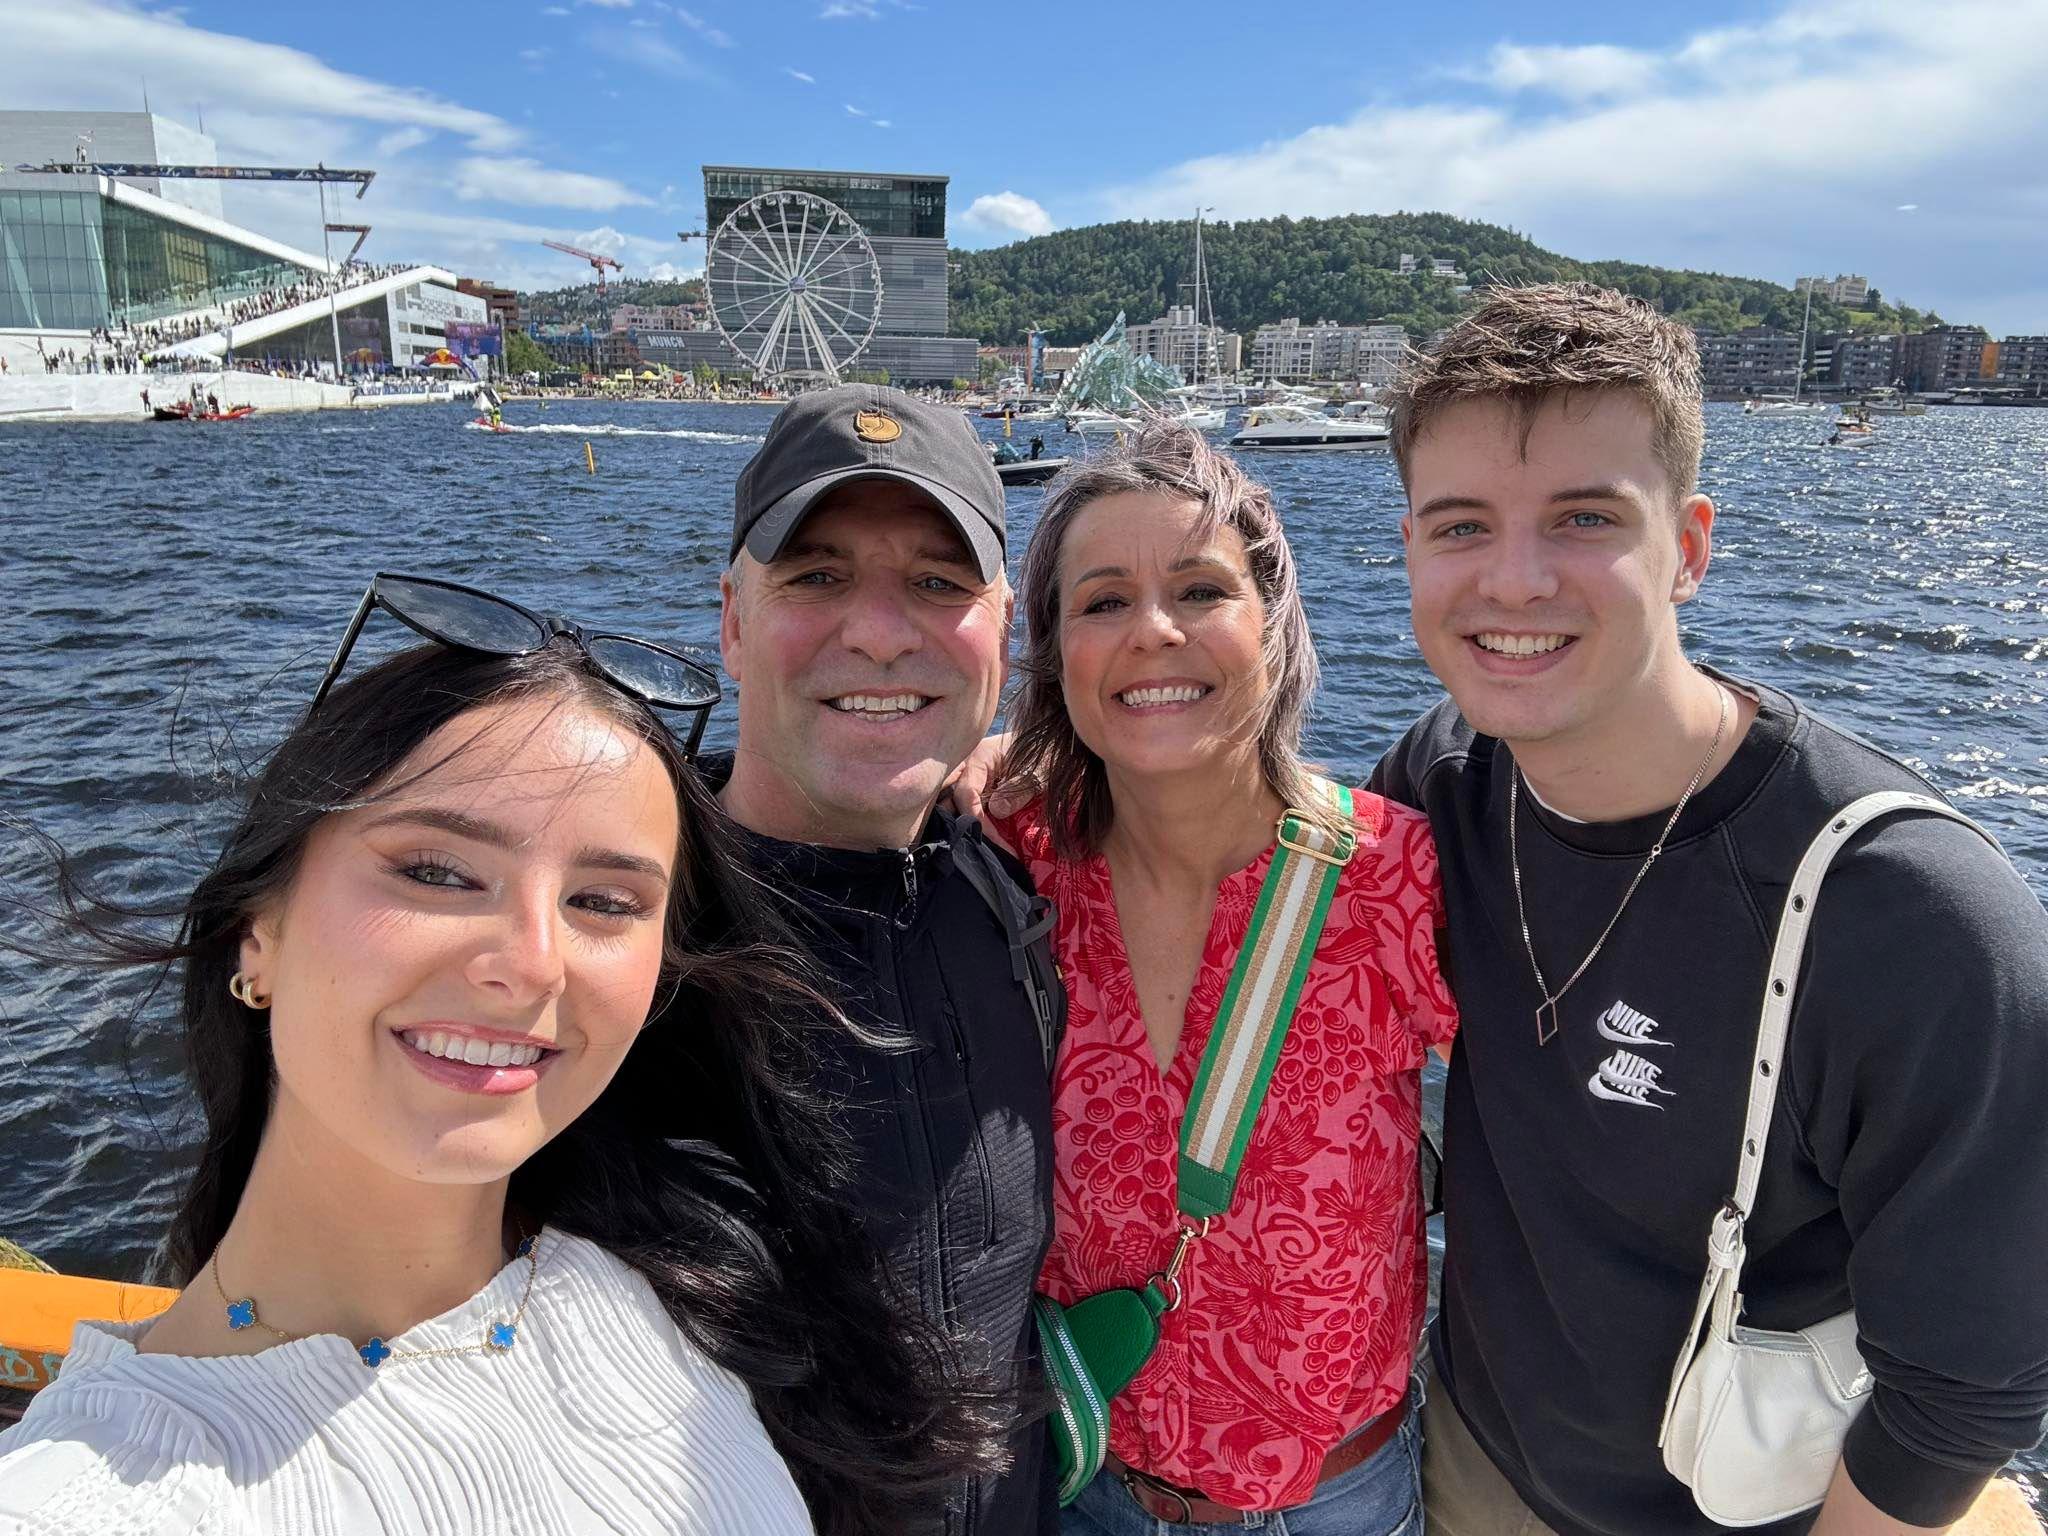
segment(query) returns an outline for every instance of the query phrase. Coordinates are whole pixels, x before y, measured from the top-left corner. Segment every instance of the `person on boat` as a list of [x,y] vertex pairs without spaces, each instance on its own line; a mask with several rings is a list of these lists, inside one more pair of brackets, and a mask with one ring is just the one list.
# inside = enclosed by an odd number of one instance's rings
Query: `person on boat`
[[1044,438],[1040,435],[1034,435],[1030,441],[1030,448],[1029,457],[1033,460],[1039,459],[1043,454],[1045,447]]
[[[819,1078],[856,1148],[847,1187],[905,1289],[930,1316],[973,1341],[996,1376],[1016,1387],[1036,1364],[1031,1294],[1048,1238],[1051,1128],[1048,1070],[1059,985],[1022,868],[935,807],[944,781],[988,730],[1001,694],[1012,602],[1004,570],[1005,498],[986,449],[962,414],[893,389],[855,384],[798,394],[780,412],[736,483],[729,569],[721,577],[723,661],[740,688],[736,753],[706,765],[754,869],[798,927],[852,1019],[888,1045],[841,1035],[842,1051]],[[945,1529],[983,1536],[1027,1536],[1052,1528],[1043,1424],[1031,1420],[1015,1428],[1008,1471],[961,1482]]]
[[[1418,647],[1449,694],[1381,762],[1372,787],[1429,813],[1443,862],[1453,980],[1466,1024],[1450,1068],[1445,1117],[1447,1255],[1431,1345],[1424,1476],[1431,1536],[1682,1536],[1719,1530],[1666,1467],[1658,1445],[1668,1389],[1707,1265],[1707,1236],[1735,1185],[1771,951],[1797,861],[1840,810],[1871,790],[1935,793],[1920,775],[1773,687],[1696,664],[1682,648],[1677,614],[1708,575],[1716,508],[1696,487],[1705,431],[1691,331],[1616,292],[1578,284],[1495,289],[1394,391],[1392,445],[1409,504],[1402,526]],[[1818,1509],[1756,1529],[1847,1536],[1949,1527],[2010,1455],[2039,1441],[2048,1407],[2048,1295],[2041,1286],[2041,1233],[2048,1230],[2048,1143],[2038,1103],[2048,1066],[2048,913],[1993,845],[1948,818],[1918,812],[1877,821],[1848,842],[1820,889],[1784,1054],[1757,1195],[1744,1230],[1743,1324],[1786,1333],[1852,1312],[1870,1387]]]
[[[994,826],[1053,900],[1071,1016],[1055,1079],[1054,1236],[1040,1286],[1061,1307],[1165,1273],[1176,1289],[1151,1357],[1109,1406],[1108,1457],[1064,1513],[1068,1536],[1102,1536],[1187,1526],[1372,1536],[1419,1529],[1419,1401],[1409,1382],[1427,1284],[1417,1166],[1421,1066],[1456,1030],[1456,1008],[1439,971],[1433,932],[1442,910],[1429,829],[1423,816],[1361,791],[1344,800],[1302,764],[1299,739],[1319,670],[1289,548],[1271,495],[1194,430],[1162,421],[1091,461],[1047,501],[1025,558],[1022,583],[1027,632]],[[1199,1226],[1188,1209],[1184,1124],[1207,1057],[1231,1051],[1221,1013],[1274,930],[1250,931],[1277,857],[1274,830],[1288,812],[1293,838],[1331,850],[1348,845],[1319,934],[1311,928],[1298,1000],[1278,1015],[1285,1039],[1248,1131],[1234,1192]]]
[[219,415],[221,409],[217,395],[211,390],[207,390],[205,397],[205,401],[208,413],[212,415]]
[[[181,966],[183,1033],[207,1127],[164,1250],[182,1295],[153,1322],[80,1324],[62,1373],[0,1439],[0,1533],[493,1532],[896,1533],[924,1519],[963,1472],[1000,1462],[1003,1423],[953,1369],[938,1334],[883,1286],[855,1215],[825,1192],[839,1147],[806,1068],[824,1001],[746,873],[726,822],[653,707],[701,707],[710,672],[658,647],[607,637],[597,649],[473,588],[380,576],[303,720],[271,757],[221,855],[184,904],[176,939],[155,942],[92,912],[114,954]],[[329,687],[374,605],[440,637]]]

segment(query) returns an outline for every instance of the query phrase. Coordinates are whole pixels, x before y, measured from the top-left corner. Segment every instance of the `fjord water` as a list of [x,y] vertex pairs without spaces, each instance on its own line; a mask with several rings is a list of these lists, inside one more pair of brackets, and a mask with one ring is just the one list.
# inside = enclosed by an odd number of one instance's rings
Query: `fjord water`
[[[268,417],[222,426],[118,424],[0,428],[0,876],[11,902],[48,895],[47,862],[21,824],[58,839],[109,892],[145,905],[187,890],[220,840],[238,773],[273,742],[310,694],[372,571],[439,574],[630,634],[713,645],[734,478],[772,419],[769,408],[561,401],[510,407],[514,435],[474,432],[459,407]],[[1711,407],[1704,484],[1719,506],[1714,564],[1703,595],[1683,613],[1694,656],[1794,693],[1915,765],[1995,833],[2038,891],[2048,895],[2048,410],[1955,409],[1881,423],[1875,443],[1852,451],[1822,449],[1823,425]],[[66,1270],[136,1277],[160,1234],[193,1132],[167,991],[146,999],[144,981],[0,959],[0,1231]],[[1398,533],[1400,486],[1384,453],[1246,456],[1277,492],[1297,554],[1324,673],[1312,738],[1316,755],[1356,781],[1437,692],[1409,633]],[[1011,549],[1021,551],[1042,492],[1010,492]],[[411,637],[379,615],[358,654],[386,652]],[[1081,451],[1054,423],[1048,452]],[[730,700],[709,735],[730,738]]]

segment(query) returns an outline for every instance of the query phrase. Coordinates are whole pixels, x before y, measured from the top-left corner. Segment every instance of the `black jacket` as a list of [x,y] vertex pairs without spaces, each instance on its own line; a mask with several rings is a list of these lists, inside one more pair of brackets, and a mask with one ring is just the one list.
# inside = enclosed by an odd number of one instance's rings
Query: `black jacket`
[[[930,1313],[988,1348],[987,1360],[1022,1384],[1036,1377],[1036,1346],[1029,1302],[1050,1237],[1052,1149],[1049,1078],[1038,1021],[1013,973],[1006,931],[984,898],[954,864],[954,823],[942,814],[933,818],[916,848],[853,853],[744,834],[758,873],[778,893],[850,1017],[910,1040],[909,1051],[878,1051],[841,1034],[829,1037],[825,1070],[855,1152],[852,1197],[902,1283]],[[1057,1529],[1044,1425],[1036,1420],[1017,1433],[1011,1472],[962,1490],[944,1525],[950,1536],[1023,1536]],[[1028,893],[1029,875],[998,851],[1011,876]]]

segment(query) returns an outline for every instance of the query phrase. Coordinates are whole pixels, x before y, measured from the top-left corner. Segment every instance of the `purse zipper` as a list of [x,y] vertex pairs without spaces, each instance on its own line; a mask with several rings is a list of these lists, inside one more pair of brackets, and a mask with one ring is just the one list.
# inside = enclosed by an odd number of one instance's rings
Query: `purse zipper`
[[[1063,1329],[1054,1329],[1051,1335],[1072,1373],[1079,1392],[1090,1414],[1091,1422],[1098,1426],[1106,1442],[1108,1413],[1070,1337]],[[1078,1448],[1083,1444],[1079,1423],[1064,1394],[1055,1392],[1055,1399]],[[1084,1470],[1077,1455],[1075,1474],[1080,1475]],[[1063,1489],[1063,1496],[1071,1491]]]

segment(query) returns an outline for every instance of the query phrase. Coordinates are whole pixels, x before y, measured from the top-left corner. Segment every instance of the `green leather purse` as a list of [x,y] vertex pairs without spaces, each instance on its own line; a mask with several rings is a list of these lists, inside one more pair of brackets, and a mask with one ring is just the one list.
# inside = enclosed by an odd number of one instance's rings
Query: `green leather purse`
[[1290,808],[1280,819],[1273,857],[1195,1080],[1181,1133],[1177,1177],[1181,1223],[1171,1261],[1142,1287],[1106,1290],[1064,1307],[1043,1293],[1034,1297],[1034,1313],[1047,1379],[1056,1403],[1052,1426],[1062,1507],[1072,1502],[1101,1469],[1108,1451],[1110,1401],[1134,1379],[1157,1346],[1162,1318],[1184,1299],[1179,1275],[1193,1247],[1231,1204],[1242,1156],[1255,1126],[1343,866],[1355,851],[1351,792],[1323,778],[1311,781],[1335,812],[1342,834],[1333,837],[1303,812]]

